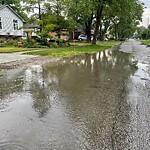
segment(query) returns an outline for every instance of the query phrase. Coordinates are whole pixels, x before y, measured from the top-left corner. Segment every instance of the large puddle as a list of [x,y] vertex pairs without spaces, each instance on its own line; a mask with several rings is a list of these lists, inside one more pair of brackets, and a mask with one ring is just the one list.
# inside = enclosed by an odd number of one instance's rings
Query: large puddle
[[128,83],[130,82],[130,78],[135,72],[137,68],[133,64],[133,57],[129,54],[122,53],[115,50],[107,50],[107,51],[94,54],[88,54],[66,58],[58,62],[45,64],[44,66],[35,66],[25,69],[4,71],[2,77],[0,77],[0,150],[80,150],[102,150],[123,149],[127,148],[128,142],[128,126],[130,122],[130,107],[126,99],[128,95]]

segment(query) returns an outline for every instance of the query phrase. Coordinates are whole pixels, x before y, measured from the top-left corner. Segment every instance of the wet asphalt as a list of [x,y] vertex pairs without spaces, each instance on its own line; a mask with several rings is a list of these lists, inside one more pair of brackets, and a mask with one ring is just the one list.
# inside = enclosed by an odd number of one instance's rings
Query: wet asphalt
[[53,62],[42,65],[36,65],[22,69],[2,70],[4,75],[0,77],[0,150],[86,150],[150,150],[150,72],[150,48],[143,45],[141,43],[131,39],[111,49],[93,54],[85,54],[64,59],[57,62]]
[[132,54],[134,57],[134,62],[137,62],[137,65],[138,69],[131,78],[131,81],[129,85],[129,94],[127,99],[129,102],[131,107],[130,114],[131,120],[129,130],[130,128],[130,134],[131,132],[129,140],[133,141],[129,148],[129,149],[144,150],[149,150],[150,148],[150,47],[143,44],[132,39],[131,39],[121,45],[120,50],[121,51]]

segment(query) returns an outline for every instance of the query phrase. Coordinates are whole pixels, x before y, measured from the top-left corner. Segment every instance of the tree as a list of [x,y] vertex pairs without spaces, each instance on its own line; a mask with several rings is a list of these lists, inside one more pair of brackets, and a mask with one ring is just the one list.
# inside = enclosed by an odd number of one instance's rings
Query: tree
[[0,4],[3,4],[1,5],[6,4],[10,4],[8,5],[13,4],[19,1],[15,0],[0,0]]
[[102,31],[102,26],[104,29],[103,31],[104,33],[110,28],[116,39],[121,38],[123,38],[134,32],[135,28],[136,28],[137,22],[141,20],[143,9],[142,3],[141,3],[137,0],[109,0],[66,0],[68,3],[68,12],[69,16],[76,20],[76,22],[81,24],[82,26],[86,28],[86,34],[89,35],[87,31],[91,30],[93,23],[95,22],[94,26],[93,26],[95,30],[94,34],[94,38],[92,42],[92,44],[96,44],[96,40],[100,29],[100,33],[103,34]]
[[[92,43],[92,44],[96,44],[97,37],[98,37],[100,31],[101,35],[102,36],[109,29],[116,39],[121,39],[126,37],[130,35],[135,31],[137,24],[141,19],[143,8],[142,3],[141,3],[137,0],[47,0],[45,4],[45,0],[23,0],[25,7],[24,7],[26,10],[34,13],[33,15],[35,19],[40,25],[40,31],[42,34],[47,32],[49,31],[53,31],[57,32],[58,37],[60,37],[62,28],[63,29],[71,29],[71,25],[75,28],[81,27],[85,29],[88,39],[87,41],[90,42],[91,40],[91,29],[94,29],[94,37]],[[71,19],[71,23],[67,22],[70,21]],[[36,10],[37,8],[38,12],[34,10]],[[103,31],[102,29],[103,26]],[[43,32],[41,31],[44,30]]]
[[95,27],[94,37],[92,43],[95,44],[96,44],[97,37],[99,32],[100,21],[102,17],[102,14],[104,6],[105,5],[111,0],[66,0],[66,2],[68,5],[68,15],[74,17],[72,18],[76,20],[76,22],[82,24],[86,29],[86,33],[88,38],[88,42],[90,42],[91,38],[91,32],[93,21],[96,20],[94,29]]
[[[114,36],[116,40],[131,36],[135,31],[140,20],[143,12],[143,4],[136,0],[130,0],[130,2],[127,0],[113,0],[110,4],[105,6],[103,15],[102,22],[101,22],[103,27],[110,30],[112,35]],[[109,27],[108,26],[109,23]]]
[[42,27],[42,29],[41,36],[46,37],[50,36],[49,35],[49,32],[56,32],[59,39],[62,34],[63,34],[62,31],[65,30],[69,31],[73,29],[73,25],[71,24],[73,24],[72,20],[69,20],[67,19],[58,12],[60,10],[56,11],[55,9],[59,9],[61,7],[55,7],[54,2],[53,5],[49,4],[46,5],[46,10],[42,15],[42,21],[41,19],[40,23]]
[[[37,18],[38,20],[42,20],[42,13],[44,12],[45,6],[47,3],[43,3],[46,1],[42,0],[22,0],[23,4],[24,11],[25,10],[28,12],[32,12],[34,17],[35,17],[35,21]],[[42,27],[40,25],[40,33],[42,31]]]
[[91,33],[92,25],[94,17],[94,8],[93,1],[91,0],[65,0],[67,13],[66,12],[67,16],[68,17],[74,19],[76,22],[76,28],[80,27],[85,29],[85,31],[87,35],[87,41],[90,42],[91,40]]

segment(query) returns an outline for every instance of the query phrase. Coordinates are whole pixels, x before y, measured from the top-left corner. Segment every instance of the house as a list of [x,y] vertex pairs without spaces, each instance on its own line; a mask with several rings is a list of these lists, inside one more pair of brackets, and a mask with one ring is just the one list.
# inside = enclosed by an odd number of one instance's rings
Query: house
[[[69,40],[69,31],[68,31],[64,29],[64,30],[61,31],[61,34],[60,39],[65,41]],[[50,36],[55,38],[56,36],[57,38],[57,33],[55,32],[50,32],[49,34]]]
[[15,37],[22,37],[24,32],[22,31],[24,30],[20,28],[24,26],[23,25],[24,21],[22,17],[17,14],[9,5],[0,5],[0,37],[10,37],[8,38]]
[[27,36],[34,37],[38,36],[37,32],[38,33],[40,29],[40,26],[37,24],[31,23],[33,24],[28,23],[26,25],[25,23],[23,27],[24,31],[24,36],[27,37]]

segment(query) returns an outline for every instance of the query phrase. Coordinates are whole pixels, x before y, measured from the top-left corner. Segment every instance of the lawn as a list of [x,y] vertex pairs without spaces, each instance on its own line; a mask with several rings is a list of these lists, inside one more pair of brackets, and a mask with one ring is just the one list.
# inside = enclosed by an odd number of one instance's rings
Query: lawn
[[140,40],[141,43],[148,45],[150,44],[150,40]]
[[[26,48],[12,47],[0,47],[0,53],[7,53],[20,52],[26,51],[37,50],[37,48]],[[38,49],[39,49],[39,48],[38,47]]]
[[[27,54],[32,55],[36,55],[52,57],[60,57],[73,55],[77,55],[83,53],[94,53],[96,52],[105,50],[112,47],[113,46],[118,44],[121,42],[113,41],[105,41],[107,42],[102,41],[101,42],[97,42],[97,45],[93,45],[92,47],[91,43],[81,42],[71,42],[71,47],[57,48],[26,48],[10,47],[0,47],[0,53],[9,53],[18,52],[31,51],[26,53]],[[39,50],[33,52],[32,51],[33,50]]]
[[[35,55],[45,56],[52,57],[63,57],[73,55],[78,55],[84,53],[94,53],[96,52],[105,50],[112,47],[113,46],[120,43],[121,42],[117,42],[113,41],[109,42],[108,41],[106,42],[98,42],[97,45],[85,44],[84,42],[82,46],[81,45],[83,43],[77,43],[79,42],[74,43],[74,46],[65,48],[53,48],[48,50],[40,51],[33,52],[29,52],[26,54]],[[80,45],[81,46],[78,46],[76,45]],[[72,43],[71,44],[72,46]]]
[[[98,40],[97,45],[104,46],[112,46],[117,45],[121,43],[120,41],[99,41]],[[90,45],[91,45],[91,43],[83,42],[70,42],[71,45],[76,46]]]

